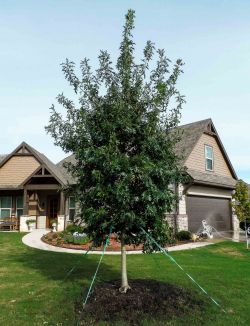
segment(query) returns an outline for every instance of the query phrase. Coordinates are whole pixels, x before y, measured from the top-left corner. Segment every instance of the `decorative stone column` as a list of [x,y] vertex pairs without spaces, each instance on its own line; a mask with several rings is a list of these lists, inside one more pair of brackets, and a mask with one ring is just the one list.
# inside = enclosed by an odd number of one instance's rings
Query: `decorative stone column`
[[177,227],[178,231],[184,230],[188,230],[188,218],[186,210],[186,197],[183,192],[184,192],[184,188],[183,185],[180,184],[178,188],[179,203],[178,206],[177,223]]
[[58,215],[57,221],[58,221],[57,227],[57,231],[62,232],[60,231],[64,231],[65,227],[65,216],[63,215]]
[[20,220],[19,231],[22,232],[28,232],[28,227],[26,223],[26,222],[29,218],[29,216],[22,215],[21,217],[20,215]]
[[186,197],[183,193],[184,189],[183,185],[180,185],[175,188],[175,192],[177,193],[179,200],[177,204],[177,207],[176,212],[167,213],[166,215],[166,219],[170,227],[174,228],[172,229],[177,229],[177,232],[183,230],[188,230],[188,217],[186,213]]
[[57,231],[62,232],[60,231],[64,231],[65,227],[65,200],[66,202],[65,196],[63,191],[61,191],[60,194],[60,208],[59,212],[60,212],[57,218],[57,223],[58,221],[57,227]]
[[[235,212],[235,210],[232,206],[232,220],[233,236],[233,240],[238,242],[239,240],[240,227],[239,226],[239,220]],[[236,202],[235,201],[235,199],[232,199],[232,203]]]

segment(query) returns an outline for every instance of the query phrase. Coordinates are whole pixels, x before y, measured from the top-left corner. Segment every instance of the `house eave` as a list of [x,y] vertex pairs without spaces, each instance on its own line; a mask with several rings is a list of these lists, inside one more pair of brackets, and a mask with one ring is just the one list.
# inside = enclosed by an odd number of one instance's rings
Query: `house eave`
[[197,180],[193,180],[193,185],[201,185],[214,187],[219,188],[221,188],[233,190],[235,189],[235,185],[231,185],[219,183],[212,182],[208,182]]

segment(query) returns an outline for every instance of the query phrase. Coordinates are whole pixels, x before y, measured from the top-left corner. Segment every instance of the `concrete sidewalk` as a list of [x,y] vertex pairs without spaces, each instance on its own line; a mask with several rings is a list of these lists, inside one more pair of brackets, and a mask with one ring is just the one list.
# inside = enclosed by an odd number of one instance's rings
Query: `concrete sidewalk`
[[[22,242],[26,245],[30,247],[42,250],[57,252],[66,253],[82,254],[86,253],[86,250],[77,250],[57,247],[44,243],[41,239],[42,236],[47,233],[51,231],[50,230],[40,229],[36,229],[23,237]],[[191,243],[173,246],[168,248],[168,252],[177,251],[198,248],[213,244],[214,243],[208,242],[198,242],[194,243]],[[115,255],[120,255],[120,251],[107,251],[106,254]],[[134,251],[127,251],[127,254],[141,254],[142,252],[141,250],[138,250]],[[103,252],[101,251],[89,251],[89,254],[100,254]]]

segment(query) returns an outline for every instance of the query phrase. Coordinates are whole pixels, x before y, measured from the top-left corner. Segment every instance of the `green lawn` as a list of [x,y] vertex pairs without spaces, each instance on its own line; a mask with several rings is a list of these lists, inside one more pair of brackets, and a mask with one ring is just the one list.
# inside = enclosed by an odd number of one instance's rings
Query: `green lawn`
[[[99,256],[91,255],[84,257],[80,255],[45,252],[29,248],[22,244],[21,239],[23,235],[16,233],[0,233],[0,325],[74,325],[74,302],[87,287],[95,270]],[[224,242],[201,249],[172,253],[178,261],[200,284],[204,286],[211,296],[218,300],[228,313],[221,312],[216,306],[209,302],[202,315],[198,314],[180,319],[167,320],[161,325],[250,325],[250,293],[249,289],[250,277],[250,251],[247,251],[242,243]],[[174,283],[190,288],[195,289],[194,285],[169,261],[161,254],[153,255],[128,255],[128,273],[130,278],[151,278]],[[119,278],[119,269],[120,265],[119,256],[110,256],[105,256],[99,272],[98,281]],[[64,280],[66,274],[75,264],[79,264],[69,278]],[[145,321],[144,325],[159,325],[159,323]]]

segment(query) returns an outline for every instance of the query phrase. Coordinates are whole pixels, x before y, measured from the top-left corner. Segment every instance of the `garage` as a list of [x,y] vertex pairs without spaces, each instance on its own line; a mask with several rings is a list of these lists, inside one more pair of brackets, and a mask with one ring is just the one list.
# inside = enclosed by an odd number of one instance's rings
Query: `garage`
[[231,208],[230,199],[224,198],[218,198],[198,196],[192,196],[188,195],[186,198],[186,206],[188,218],[188,225],[189,231],[193,232],[197,232],[201,228],[202,224],[202,220],[206,220],[209,225],[213,226],[216,230],[221,231],[228,231],[232,229],[232,213]]

